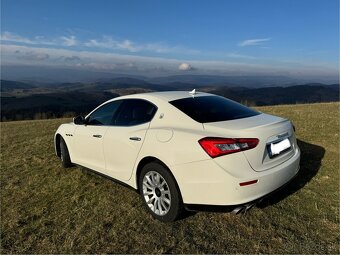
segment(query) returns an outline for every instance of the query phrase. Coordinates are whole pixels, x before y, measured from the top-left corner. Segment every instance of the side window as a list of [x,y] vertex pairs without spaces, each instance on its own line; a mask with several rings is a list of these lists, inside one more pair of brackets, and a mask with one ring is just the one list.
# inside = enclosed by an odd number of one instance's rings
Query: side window
[[117,111],[122,102],[120,99],[119,101],[115,101],[108,103],[104,105],[99,108],[88,117],[86,121],[88,126],[89,125],[112,125],[114,115]]
[[126,99],[123,103],[120,111],[115,119],[115,125],[124,126],[138,125],[144,123],[151,121],[157,109],[153,104],[144,100],[136,99]]

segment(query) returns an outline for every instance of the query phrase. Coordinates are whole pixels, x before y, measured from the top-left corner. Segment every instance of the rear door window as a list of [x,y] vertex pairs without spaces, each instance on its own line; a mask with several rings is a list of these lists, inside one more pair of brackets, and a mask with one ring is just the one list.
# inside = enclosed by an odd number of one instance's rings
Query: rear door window
[[137,99],[125,99],[123,103],[114,121],[114,125],[121,126],[127,126],[138,125],[143,123],[150,122],[155,114],[156,110],[157,110],[156,106],[145,100]]
[[192,97],[184,98],[168,102],[196,121],[201,123],[216,122],[223,121],[232,120],[250,117],[260,114],[260,113],[236,102],[223,97],[215,96],[202,96],[198,97]]

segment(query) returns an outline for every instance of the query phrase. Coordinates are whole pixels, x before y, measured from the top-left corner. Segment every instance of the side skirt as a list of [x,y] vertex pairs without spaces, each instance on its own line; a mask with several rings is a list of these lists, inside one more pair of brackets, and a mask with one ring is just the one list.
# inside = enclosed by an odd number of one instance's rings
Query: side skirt
[[82,165],[74,164],[74,165],[79,167],[84,170],[89,172],[100,176],[110,180],[134,191],[137,193],[138,193],[137,189],[136,189],[129,185],[123,182],[112,177],[97,171],[83,166]]

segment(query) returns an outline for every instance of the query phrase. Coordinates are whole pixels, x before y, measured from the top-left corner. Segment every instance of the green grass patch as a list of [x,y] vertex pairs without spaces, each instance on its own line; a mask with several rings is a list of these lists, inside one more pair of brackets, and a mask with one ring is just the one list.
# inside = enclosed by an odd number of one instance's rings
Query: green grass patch
[[70,119],[10,122],[1,123],[1,253],[239,253],[339,253],[339,103],[325,103],[321,104],[277,106],[257,108],[261,111],[289,118],[294,122],[302,153],[301,168],[300,173],[294,181],[272,197],[264,201],[260,207],[254,208],[242,216],[219,212],[200,212],[188,215],[181,220],[173,223],[162,223],[152,219],[144,208],[138,194],[134,191],[77,167],[62,169],[59,160],[54,154],[53,143],[53,135],[58,126]]

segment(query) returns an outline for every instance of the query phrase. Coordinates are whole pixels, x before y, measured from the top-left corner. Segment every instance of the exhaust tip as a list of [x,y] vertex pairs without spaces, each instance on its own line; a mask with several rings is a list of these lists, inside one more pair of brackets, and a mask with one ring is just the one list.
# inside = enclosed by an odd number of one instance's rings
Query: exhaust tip
[[236,215],[242,213],[244,210],[245,212],[245,207],[244,206],[241,206],[237,207],[231,212]]
[[238,214],[245,213],[251,209],[255,204],[256,203],[250,203],[248,204],[242,205],[235,208],[232,212],[232,213],[237,215]]
[[245,205],[245,212],[249,211],[255,204],[253,203],[251,204],[249,204]]

